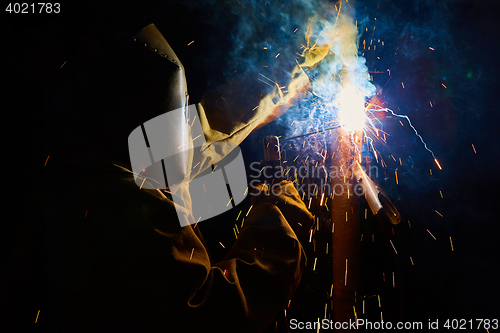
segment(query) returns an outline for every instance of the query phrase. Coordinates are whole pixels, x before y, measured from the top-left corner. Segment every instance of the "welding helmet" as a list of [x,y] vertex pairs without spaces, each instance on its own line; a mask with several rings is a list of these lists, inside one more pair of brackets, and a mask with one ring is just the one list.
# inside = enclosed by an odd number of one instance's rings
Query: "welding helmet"
[[[205,117],[200,105],[189,105],[187,89],[183,66],[167,42],[155,26],[151,24],[132,37],[133,47],[140,56],[146,67],[155,62],[156,72],[147,73],[147,78],[153,82],[138,82],[143,86],[142,90],[149,99],[146,104],[150,115],[152,110],[155,116],[143,122],[136,122],[137,126],[129,134],[128,141],[130,160],[136,184],[142,188],[153,189],[170,189],[173,194],[183,185],[189,184],[193,216],[196,221],[204,220],[224,212],[241,202],[245,198],[247,191],[246,173],[242,156],[238,146],[229,142],[206,142],[200,119]],[[144,85],[148,86],[150,90],[144,90]]]
[[155,116],[141,123],[136,121],[137,127],[131,131],[128,140],[130,159],[136,182],[140,186],[146,188],[167,188],[167,174],[171,186],[184,180],[188,174],[192,162],[193,142],[193,133],[201,139],[203,133],[200,126],[190,126],[196,116],[196,109],[189,106],[186,80],[183,66],[170,46],[154,24],[149,24],[132,37],[132,47],[143,58],[141,68],[148,67],[153,62],[156,66],[146,73],[148,82],[140,82],[140,84],[150,86],[145,96],[149,99],[145,106],[149,108],[147,113]]

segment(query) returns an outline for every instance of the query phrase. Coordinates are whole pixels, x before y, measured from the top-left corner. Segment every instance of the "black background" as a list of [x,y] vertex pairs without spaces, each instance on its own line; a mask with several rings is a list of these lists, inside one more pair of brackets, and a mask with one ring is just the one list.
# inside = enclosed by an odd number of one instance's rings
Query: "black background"
[[[367,54],[367,67],[391,68],[394,77],[386,84],[387,78],[373,78],[378,87],[384,85],[383,94],[391,108],[408,114],[443,166],[442,172],[437,170],[430,155],[420,147],[416,152],[406,151],[416,161],[416,170],[400,176],[401,188],[391,189],[392,179],[386,180],[393,199],[403,214],[403,222],[412,221],[412,232],[402,232],[397,244],[401,257],[412,256],[415,265],[404,268],[408,281],[410,318],[426,321],[430,318],[498,318],[498,250],[499,220],[497,211],[499,179],[498,174],[498,99],[500,91],[497,81],[499,48],[498,43],[500,4],[495,0],[464,1],[357,1],[357,12],[371,16],[378,15],[377,34],[387,42],[380,54],[381,64]],[[3,205],[1,275],[2,322],[12,331],[41,330],[43,325],[34,325],[37,310],[42,309],[39,324],[43,324],[44,285],[43,220],[43,166],[50,152],[45,144],[46,128],[45,85],[58,76],[64,61],[70,62],[81,54],[79,37],[85,35],[88,28],[132,32],[154,20],[185,66],[192,102],[198,101],[205,91],[229,79],[221,69],[227,64],[223,53],[214,51],[231,41],[225,29],[207,23],[194,4],[189,13],[179,4],[170,7],[153,3],[114,4],[106,7],[101,2],[62,4],[61,14],[2,14],[0,22],[2,97],[1,105],[4,130],[3,177],[6,181],[3,191],[8,201]],[[260,160],[260,139],[267,134],[279,134],[280,126],[269,125],[252,135],[241,145],[246,161]],[[394,149],[404,153],[405,139],[393,141]],[[391,133],[399,130],[389,123],[386,130]],[[428,100],[434,100],[434,109],[428,109]],[[453,238],[454,252],[450,249],[449,236]],[[434,169],[434,176],[426,178],[429,169]],[[414,178],[421,178],[422,182],[415,185]],[[427,229],[432,230],[435,240],[428,234]],[[440,83],[446,83],[447,89],[443,90]],[[405,82],[405,90],[401,90],[401,82]]]

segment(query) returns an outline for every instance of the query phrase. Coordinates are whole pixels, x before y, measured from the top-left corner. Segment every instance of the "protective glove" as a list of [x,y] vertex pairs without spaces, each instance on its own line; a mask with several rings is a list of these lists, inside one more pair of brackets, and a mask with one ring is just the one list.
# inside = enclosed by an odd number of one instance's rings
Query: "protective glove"
[[283,215],[297,236],[300,237],[307,235],[311,226],[314,221],[314,217],[308,210],[305,204],[301,199],[299,194],[292,182],[286,180],[269,186],[265,184],[260,184],[253,188],[251,195],[252,206],[257,209],[259,205],[268,204],[276,205]]

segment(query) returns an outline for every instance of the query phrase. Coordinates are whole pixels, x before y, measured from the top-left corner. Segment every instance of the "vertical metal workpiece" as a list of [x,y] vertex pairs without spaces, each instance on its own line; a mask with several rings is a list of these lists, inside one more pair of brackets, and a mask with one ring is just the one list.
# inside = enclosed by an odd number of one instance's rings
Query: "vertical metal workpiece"
[[347,322],[356,320],[356,312],[360,310],[356,297],[356,292],[359,286],[360,238],[360,224],[358,210],[358,198],[355,194],[349,167],[354,159],[359,157],[359,150],[350,138],[350,134],[341,128],[332,132],[332,138],[333,142],[331,156],[331,183],[333,195],[332,208],[332,220],[334,224],[332,228],[333,283],[333,318],[335,322]]

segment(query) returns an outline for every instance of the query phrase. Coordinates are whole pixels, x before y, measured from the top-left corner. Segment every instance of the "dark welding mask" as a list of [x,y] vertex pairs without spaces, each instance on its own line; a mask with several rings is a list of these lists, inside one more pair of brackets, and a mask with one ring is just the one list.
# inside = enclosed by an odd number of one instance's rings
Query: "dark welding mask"
[[[247,193],[247,185],[245,168],[240,150],[237,146],[229,142],[206,142],[204,131],[200,119],[205,115],[200,105],[189,105],[186,81],[183,66],[167,42],[155,26],[151,24],[144,28],[132,38],[140,52],[147,52],[143,61],[158,61],[158,70],[149,74],[154,79],[147,94],[151,100],[145,104],[157,110],[159,115],[140,124],[130,133],[128,140],[130,159],[136,184],[142,188],[151,189],[168,189],[175,194],[182,184],[189,184],[194,218],[196,222],[212,217],[226,211],[243,200]],[[143,81],[142,86],[150,84]],[[156,94],[154,89],[160,89]]]

